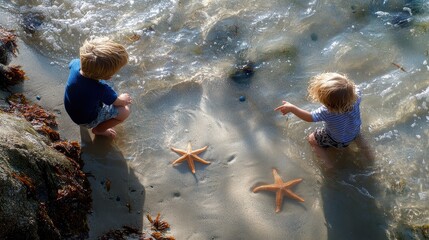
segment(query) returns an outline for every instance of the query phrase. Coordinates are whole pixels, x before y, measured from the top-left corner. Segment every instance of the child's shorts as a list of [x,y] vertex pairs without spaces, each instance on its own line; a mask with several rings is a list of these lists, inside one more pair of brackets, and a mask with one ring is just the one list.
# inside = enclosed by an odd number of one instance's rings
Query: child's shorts
[[91,129],[97,126],[101,123],[113,118],[117,117],[119,113],[116,107],[112,105],[107,105],[103,104],[103,106],[98,110],[98,114],[97,118],[90,123],[88,124],[81,124],[80,126],[90,129]]
[[337,142],[334,140],[329,136],[324,128],[320,129],[316,129],[314,133],[315,138],[319,146],[323,148],[333,147],[338,148],[344,148],[348,146],[350,144],[348,143],[341,143]]

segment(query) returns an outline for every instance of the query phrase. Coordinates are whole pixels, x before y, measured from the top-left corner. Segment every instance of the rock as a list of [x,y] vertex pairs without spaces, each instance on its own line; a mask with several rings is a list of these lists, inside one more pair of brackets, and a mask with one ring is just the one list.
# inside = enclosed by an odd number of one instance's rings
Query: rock
[[22,22],[22,26],[25,32],[31,34],[35,33],[36,31],[40,29],[45,19],[45,17],[42,13],[36,12],[27,12],[29,13],[24,13],[22,17],[23,21]]
[[41,137],[28,121],[23,118],[0,111],[0,235],[0,239],[83,239],[88,235],[87,214],[91,207],[91,192],[88,181],[80,166],[73,160],[55,150],[47,138]]
[[11,62],[12,56],[16,56],[17,51],[18,51],[17,47],[16,38],[14,31],[8,30],[0,26],[0,64],[7,65]]
[[253,62],[249,61],[245,61],[245,62],[237,64],[234,66],[234,70],[233,73],[230,74],[230,77],[234,82],[242,84],[245,83],[249,83],[251,78],[254,74],[255,70],[255,65]]
[[409,12],[403,11],[405,12],[392,13],[392,18],[390,22],[394,27],[398,27],[405,28],[411,26],[412,23],[414,19],[412,15],[411,16]]
[[16,65],[12,65],[8,66],[11,61],[13,55],[14,57],[18,51],[17,47],[16,38],[14,31],[8,30],[0,26],[0,87],[4,88],[21,83],[26,79],[25,72],[21,68],[21,67]]

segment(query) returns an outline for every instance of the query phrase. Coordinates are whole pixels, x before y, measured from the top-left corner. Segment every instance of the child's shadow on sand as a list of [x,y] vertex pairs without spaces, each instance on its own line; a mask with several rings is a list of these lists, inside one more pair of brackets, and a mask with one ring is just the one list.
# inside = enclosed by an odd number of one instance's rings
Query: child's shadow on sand
[[380,194],[375,177],[376,173],[374,166],[374,155],[365,140],[359,139],[364,142],[355,141],[357,142],[340,152],[329,152],[330,159],[335,159],[333,172],[324,173],[324,178],[321,189],[321,192],[328,236],[328,240],[347,239],[353,240],[364,239],[386,239],[387,220],[383,210],[377,203],[377,197]]
[[81,135],[82,157],[84,164],[84,171],[90,173],[89,180],[91,184],[93,203],[92,213],[89,215],[90,239],[96,239],[103,234],[111,230],[120,229],[124,226],[129,226],[142,231],[143,225],[143,210],[145,198],[145,189],[124,157],[122,153],[113,143],[111,139],[104,137],[95,136],[93,140],[87,129],[80,128]]

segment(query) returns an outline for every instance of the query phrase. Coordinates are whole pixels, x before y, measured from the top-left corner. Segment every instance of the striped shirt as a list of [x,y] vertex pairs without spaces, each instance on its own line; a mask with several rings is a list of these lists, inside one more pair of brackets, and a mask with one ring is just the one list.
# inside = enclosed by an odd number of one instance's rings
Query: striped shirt
[[358,98],[351,111],[345,113],[339,114],[329,112],[327,108],[323,106],[311,112],[312,118],[314,122],[324,121],[324,126],[328,135],[334,140],[339,143],[348,143],[355,139],[358,134],[359,134],[361,125],[360,110],[359,108],[361,100],[361,94],[358,90]]

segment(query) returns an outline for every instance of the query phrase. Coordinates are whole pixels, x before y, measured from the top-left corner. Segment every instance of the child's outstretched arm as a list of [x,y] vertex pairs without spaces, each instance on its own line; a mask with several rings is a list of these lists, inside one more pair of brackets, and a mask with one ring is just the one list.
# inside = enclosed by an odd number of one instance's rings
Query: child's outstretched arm
[[128,105],[132,103],[132,100],[129,94],[127,93],[122,93],[124,94],[120,94],[118,97],[113,103],[114,106],[124,106]]
[[275,111],[279,111],[284,115],[286,115],[288,113],[292,113],[301,119],[308,122],[313,122],[312,116],[310,112],[300,108],[286,101],[283,101],[283,104],[274,109]]

